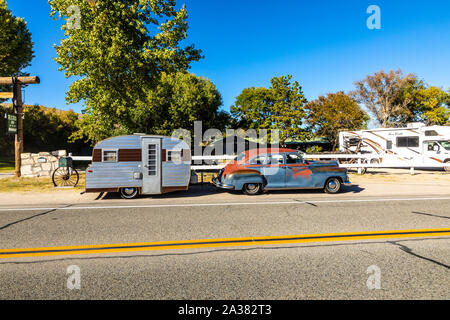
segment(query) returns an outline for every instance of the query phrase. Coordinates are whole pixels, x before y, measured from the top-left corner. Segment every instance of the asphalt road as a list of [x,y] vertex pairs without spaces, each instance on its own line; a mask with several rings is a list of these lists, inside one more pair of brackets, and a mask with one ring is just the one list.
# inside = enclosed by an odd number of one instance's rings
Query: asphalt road
[[[418,236],[375,237],[368,239],[354,239],[283,243],[223,244],[219,247],[213,245],[199,248],[172,248],[161,250],[122,249],[117,252],[66,253],[58,255],[0,258],[0,299],[309,299],[450,299],[450,235]],[[362,197],[351,193],[336,197],[317,193],[293,193],[275,193],[259,197],[221,197],[202,199],[180,197],[123,201],[110,197],[101,202],[53,207],[51,205],[0,207],[0,229],[1,249],[5,249],[125,244],[129,245],[146,242],[290,236],[396,230],[437,229],[450,229],[450,195]],[[81,289],[67,289],[67,267],[79,266]],[[380,272],[380,289],[369,290],[367,283],[376,268]]]

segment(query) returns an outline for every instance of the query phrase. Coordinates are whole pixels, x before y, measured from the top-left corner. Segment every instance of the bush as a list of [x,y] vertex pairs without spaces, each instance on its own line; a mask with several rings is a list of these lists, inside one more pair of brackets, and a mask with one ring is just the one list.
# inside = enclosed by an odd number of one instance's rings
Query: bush
[[[69,142],[69,137],[73,132],[77,130],[75,123],[80,115],[70,110],[66,111],[35,105],[24,105],[24,152],[35,152],[61,150],[63,149],[76,154],[84,153],[82,151],[90,148],[83,141]],[[2,120],[0,126],[0,156],[4,158],[12,158],[14,155],[14,135],[6,135],[6,124],[4,118],[6,112],[12,113],[12,105],[0,105],[0,116]]]

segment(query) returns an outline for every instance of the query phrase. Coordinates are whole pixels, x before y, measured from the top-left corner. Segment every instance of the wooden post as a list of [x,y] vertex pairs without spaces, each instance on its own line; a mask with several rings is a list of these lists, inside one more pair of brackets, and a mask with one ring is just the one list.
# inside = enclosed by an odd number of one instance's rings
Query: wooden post
[[13,105],[14,111],[17,115],[17,132],[15,135],[15,177],[20,177],[21,173],[20,169],[21,167],[21,153],[23,153],[23,109],[22,96],[21,92],[22,88],[21,84],[14,78],[13,91],[14,92]]
[[30,77],[0,77],[0,85],[13,85],[13,103],[14,111],[17,115],[17,132],[15,136],[15,176],[20,178],[21,158],[21,154],[24,150],[23,143],[23,107],[22,96],[21,92],[23,84],[39,84],[40,82],[39,77],[34,76]]
[[[358,160],[358,164],[361,164],[362,160],[361,162],[361,153],[358,153],[359,157]],[[358,174],[362,174],[362,168],[360,167],[358,167]]]

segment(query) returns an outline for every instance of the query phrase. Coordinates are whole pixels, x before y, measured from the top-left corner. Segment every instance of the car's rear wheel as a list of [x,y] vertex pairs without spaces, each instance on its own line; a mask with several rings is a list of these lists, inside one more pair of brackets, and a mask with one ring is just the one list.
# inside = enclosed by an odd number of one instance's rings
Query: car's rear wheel
[[338,193],[341,189],[342,184],[340,180],[337,178],[330,178],[326,181],[324,189],[326,193],[333,194],[334,194]]
[[243,186],[243,192],[248,195],[255,195],[259,194],[262,190],[262,188],[261,184],[257,183],[248,183]]
[[119,192],[120,194],[123,199],[133,199],[137,197],[139,192],[138,193],[138,188],[134,187],[129,187],[127,188],[120,188]]

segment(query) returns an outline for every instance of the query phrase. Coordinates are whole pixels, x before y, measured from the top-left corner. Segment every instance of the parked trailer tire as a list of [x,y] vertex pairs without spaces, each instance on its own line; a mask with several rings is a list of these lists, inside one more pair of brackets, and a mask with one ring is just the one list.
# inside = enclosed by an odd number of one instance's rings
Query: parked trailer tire
[[325,184],[324,189],[325,192],[330,194],[334,194],[338,193],[341,189],[342,185],[341,181],[337,178],[333,178],[335,177],[328,179]]
[[120,194],[123,199],[133,199],[137,197],[139,193],[139,192],[138,188],[132,187],[128,188],[120,188],[119,192]]

